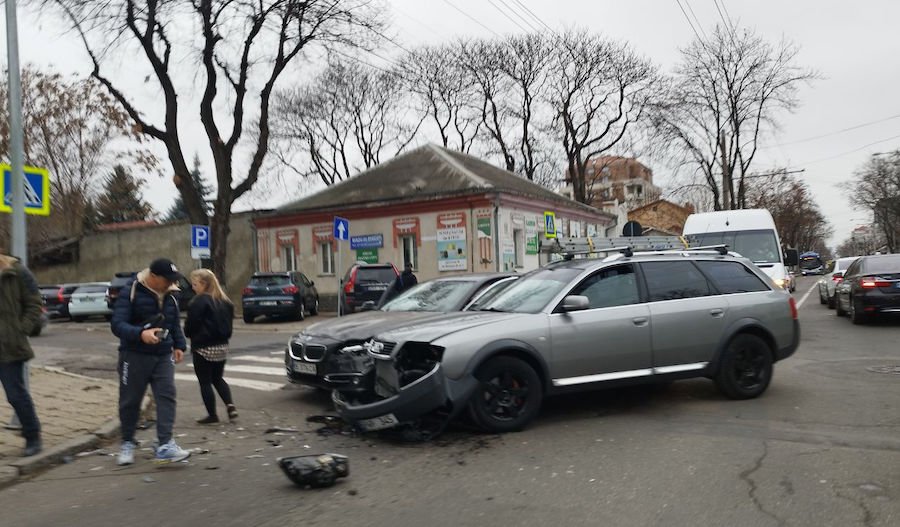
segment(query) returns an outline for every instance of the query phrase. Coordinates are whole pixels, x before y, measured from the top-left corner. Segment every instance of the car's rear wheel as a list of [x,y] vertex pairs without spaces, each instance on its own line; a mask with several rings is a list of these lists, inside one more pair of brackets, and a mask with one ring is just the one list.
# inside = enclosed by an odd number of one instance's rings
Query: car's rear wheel
[[867,315],[857,308],[856,301],[850,296],[849,303],[849,316],[853,324],[861,325],[867,322]]
[[502,356],[491,359],[478,369],[475,375],[480,384],[469,402],[469,413],[475,424],[488,432],[501,433],[521,430],[536,416],[540,408],[543,394],[540,378],[532,367],[520,359]]
[[723,394],[732,399],[747,399],[759,396],[767,389],[772,377],[773,368],[772,353],[767,344],[759,337],[749,334],[739,334],[732,339],[721,358],[721,362],[715,381],[718,388]]
[[254,315],[245,313],[244,315],[243,313],[243,321],[247,324],[252,324],[254,321],[255,317]]

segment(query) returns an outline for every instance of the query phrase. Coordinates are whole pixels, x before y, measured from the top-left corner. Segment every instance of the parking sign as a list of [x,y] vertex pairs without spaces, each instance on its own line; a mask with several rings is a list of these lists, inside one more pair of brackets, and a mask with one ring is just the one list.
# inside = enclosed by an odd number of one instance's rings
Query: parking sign
[[210,241],[210,231],[208,225],[191,225],[191,251],[192,259],[211,258]]

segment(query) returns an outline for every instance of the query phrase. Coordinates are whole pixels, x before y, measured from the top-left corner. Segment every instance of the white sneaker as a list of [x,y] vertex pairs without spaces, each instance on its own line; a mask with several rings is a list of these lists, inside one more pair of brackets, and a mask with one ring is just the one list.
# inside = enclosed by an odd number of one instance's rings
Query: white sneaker
[[121,466],[122,465],[129,465],[134,463],[134,450],[136,446],[132,441],[126,441],[122,443],[120,452],[117,458],[117,464]]
[[182,461],[190,457],[191,453],[188,451],[181,448],[175,443],[173,439],[169,439],[171,440],[165,444],[157,447],[155,461],[158,463],[169,463]]

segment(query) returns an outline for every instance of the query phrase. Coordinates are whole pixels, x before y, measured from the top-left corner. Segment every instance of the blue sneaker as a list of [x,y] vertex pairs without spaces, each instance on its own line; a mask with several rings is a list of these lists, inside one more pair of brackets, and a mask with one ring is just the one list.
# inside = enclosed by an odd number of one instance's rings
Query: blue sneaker
[[134,450],[136,447],[135,443],[128,441],[124,441],[121,446],[121,449],[118,455],[117,464],[121,466],[126,465],[130,465],[134,463]]
[[185,460],[190,457],[191,453],[188,451],[181,448],[175,443],[173,439],[169,439],[171,440],[165,444],[158,447],[156,451],[155,461],[160,464],[178,462]]

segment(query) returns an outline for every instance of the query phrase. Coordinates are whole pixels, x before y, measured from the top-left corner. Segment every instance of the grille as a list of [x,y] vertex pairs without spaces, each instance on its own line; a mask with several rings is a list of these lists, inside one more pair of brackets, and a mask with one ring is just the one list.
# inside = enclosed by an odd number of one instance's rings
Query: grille
[[326,351],[326,347],[321,345],[305,345],[303,348],[304,358],[308,361],[312,362],[316,362],[320,361],[324,358]]
[[383,347],[383,354],[387,355],[391,354],[395,347],[396,347],[396,343],[392,342],[388,342],[382,341]]
[[295,359],[300,359],[302,356],[302,344],[292,341],[290,344],[290,355]]

